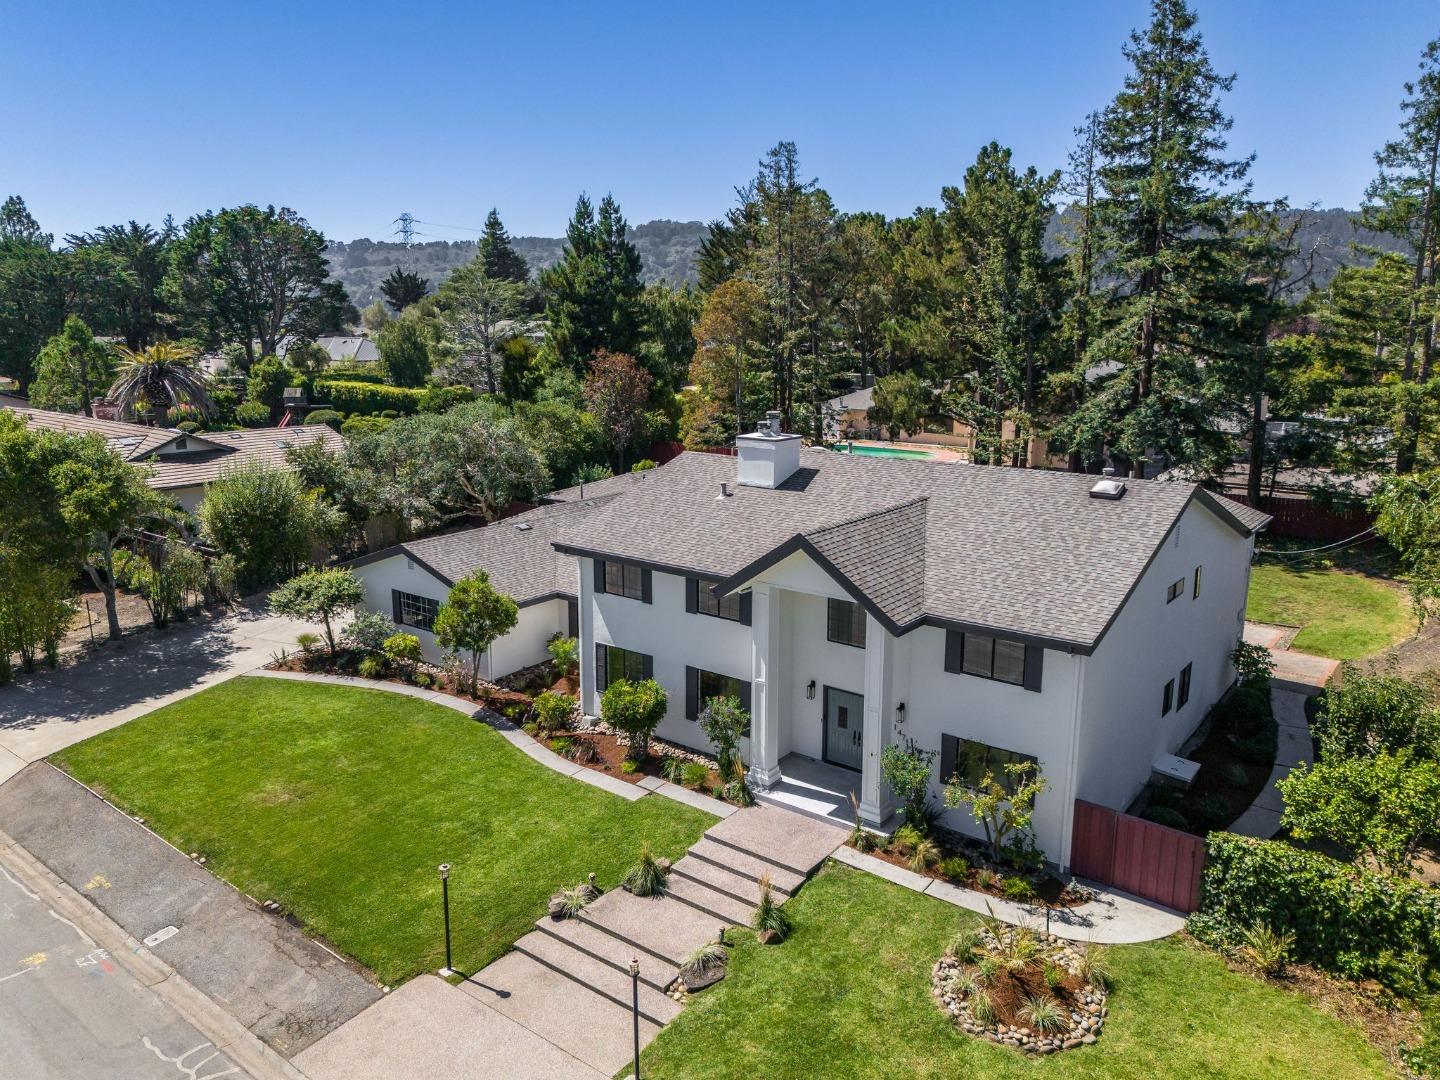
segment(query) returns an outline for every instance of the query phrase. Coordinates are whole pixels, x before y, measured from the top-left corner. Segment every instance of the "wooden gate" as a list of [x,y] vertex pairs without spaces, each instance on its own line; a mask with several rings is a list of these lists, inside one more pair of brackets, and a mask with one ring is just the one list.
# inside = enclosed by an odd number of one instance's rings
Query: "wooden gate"
[[1200,879],[1205,860],[1205,847],[1203,838],[1077,799],[1075,804],[1071,856],[1072,873],[1187,913],[1198,908]]

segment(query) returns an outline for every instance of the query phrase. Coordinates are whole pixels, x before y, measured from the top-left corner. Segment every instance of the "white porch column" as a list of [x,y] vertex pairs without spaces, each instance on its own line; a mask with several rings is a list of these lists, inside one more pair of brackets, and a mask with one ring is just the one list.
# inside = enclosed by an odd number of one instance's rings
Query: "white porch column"
[[891,703],[891,670],[893,666],[893,649],[886,629],[867,611],[864,680],[864,719],[862,739],[863,754],[860,793],[860,812],[863,819],[879,824],[888,816],[880,769],[880,753],[889,738]]
[[578,558],[576,595],[578,599],[578,655],[580,674],[580,704],[582,713],[593,716],[599,714],[599,703],[595,693],[597,684],[595,666],[593,592],[593,576],[592,561],[587,558]]
[[751,610],[752,660],[752,729],[750,743],[751,761],[748,780],[756,787],[767,789],[780,779],[779,754],[779,708],[778,675],[775,660],[779,639],[779,600],[769,585],[755,585],[752,590]]

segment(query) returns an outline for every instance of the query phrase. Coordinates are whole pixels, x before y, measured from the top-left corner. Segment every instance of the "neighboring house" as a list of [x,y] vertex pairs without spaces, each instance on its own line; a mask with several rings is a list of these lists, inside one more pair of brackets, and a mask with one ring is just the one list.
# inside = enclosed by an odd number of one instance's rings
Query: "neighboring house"
[[482,659],[480,673],[483,678],[495,679],[546,659],[548,641],[556,635],[578,635],[577,567],[575,558],[557,553],[552,542],[559,531],[604,504],[606,498],[587,498],[543,506],[479,527],[402,543],[348,563],[365,586],[365,607],[390,615],[399,627],[419,638],[427,660],[440,663],[446,652],[436,644],[432,628],[436,613],[456,582],[479,568],[486,571],[494,588],[515,600],[520,610],[516,627],[493,645]]
[[[782,784],[787,776],[829,776],[836,790],[856,790],[864,819],[883,823],[896,807],[880,776],[881,748],[907,739],[936,754],[932,795],[955,773],[973,779],[1008,762],[1034,758],[1051,788],[1036,803],[1037,843],[1060,866],[1069,863],[1074,802],[1080,799],[1123,810],[1146,784],[1158,759],[1177,750],[1235,678],[1231,655],[1242,630],[1253,538],[1269,517],[1191,484],[1125,480],[1047,471],[860,458],[801,448],[799,436],[780,434],[777,413],[737,442],[738,458],[687,453],[571,522],[556,538],[556,550],[577,558],[583,709],[595,715],[608,680],[653,676],[668,690],[670,706],[656,734],[685,746],[706,746],[695,719],[708,697],[733,693],[752,710],[752,731],[742,750],[758,787]],[[952,810],[946,824],[975,835],[977,828],[965,810]]]
[[346,361],[361,363],[380,362],[380,352],[375,342],[366,337],[357,335],[333,335],[316,338],[316,344],[324,348],[329,355],[332,363]]
[[319,441],[336,451],[343,445],[343,437],[328,427],[265,428],[188,434],[179,430],[147,426],[53,411],[14,407],[0,401],[0,407],[20,415],[32,426],[74,434],[96,434],[124,459],[147,470],[148,485],[176,499],[184,510],[192,513],[203,500],[206,488],[227,469],[243,463],[260,462],[285,467],[287,448]]

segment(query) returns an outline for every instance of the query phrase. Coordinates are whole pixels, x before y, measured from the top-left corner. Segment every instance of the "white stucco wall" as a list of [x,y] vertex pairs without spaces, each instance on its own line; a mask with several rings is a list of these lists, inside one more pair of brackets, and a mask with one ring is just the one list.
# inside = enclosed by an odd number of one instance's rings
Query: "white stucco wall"
[[[1192,502],[1155,558],[1094,654],[1087,659],[1076,778],[1077,798],[1124,810],[1147,782],[1156,756],[1177,750],[1203,719],[1208,709],[1234,681],[1230,655],[1242,631],[1252,540],[1239,535],[1200,503]],[[1177,703],[1180,671],[1188,663],[1194,663],[1188,704],[1161,716],[1163,687],[1168,680],[1175,679]],[[1166,603],[1167,586],[1183,576],[1186,587],[1175,601]],[[1193,599],[1195,566],[1203,566],[1201,596]]]
[[[552,635],[567,631],[567,607],[564,599],[553,599],[520,608],[515,628],[493,644],[481,665],[481,677],[495,679],[547,658],[546,644]],[[448,587],[401,553],[354,570],[365,589],[365,608],[393,617],[392,589],[427,597],[443,604],[448,594]],[[407,625],[399,628],[419,638],[426,659],[434,663],[442,663],[447,651],[437,645],[433,634],[421,628]]]

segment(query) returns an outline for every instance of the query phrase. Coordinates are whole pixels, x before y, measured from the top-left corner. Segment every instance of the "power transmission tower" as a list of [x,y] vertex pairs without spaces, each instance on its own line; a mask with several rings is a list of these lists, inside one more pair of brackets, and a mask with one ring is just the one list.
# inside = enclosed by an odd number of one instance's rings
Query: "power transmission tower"
[[403,212],[394,222],[398,227],[395,231],[396,235],[407,248],[411,246],[413,242],[415,220],[409,212]]

